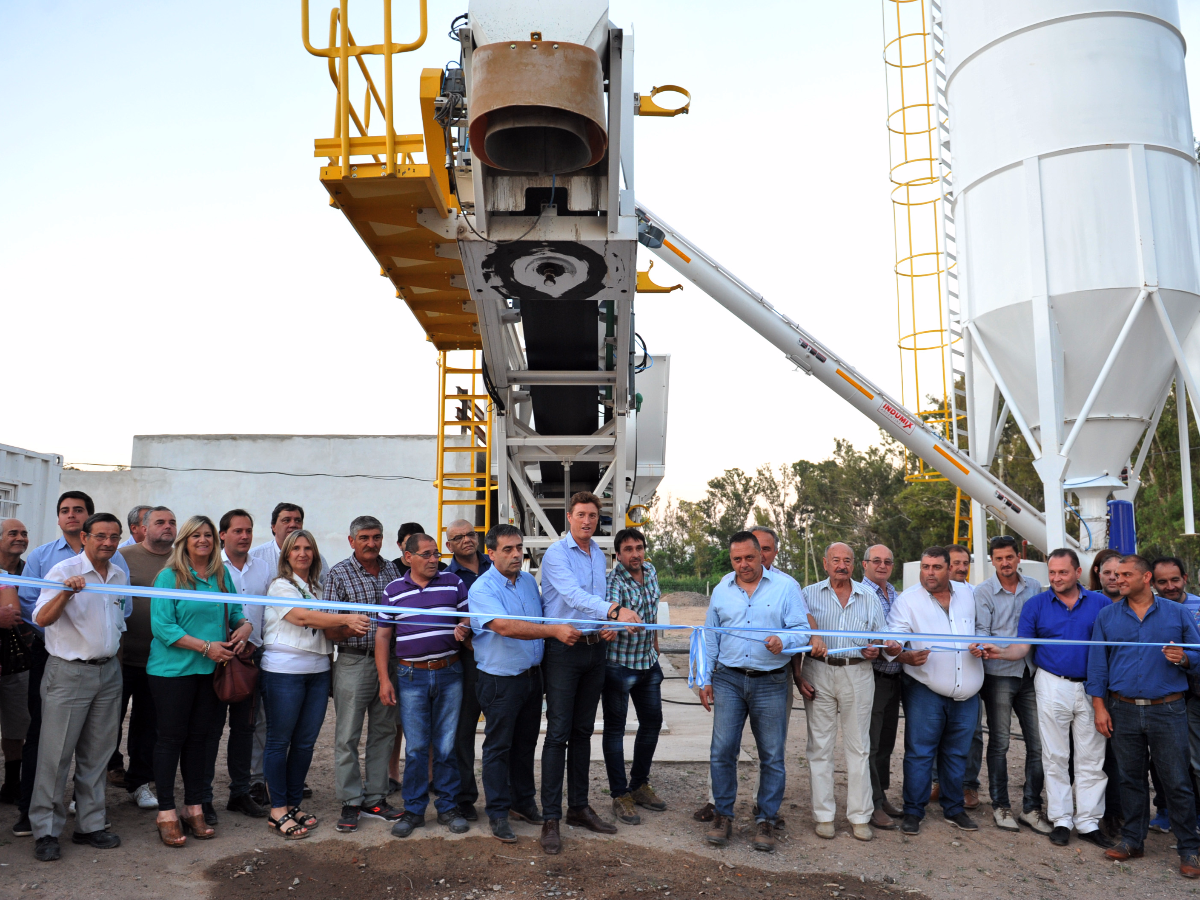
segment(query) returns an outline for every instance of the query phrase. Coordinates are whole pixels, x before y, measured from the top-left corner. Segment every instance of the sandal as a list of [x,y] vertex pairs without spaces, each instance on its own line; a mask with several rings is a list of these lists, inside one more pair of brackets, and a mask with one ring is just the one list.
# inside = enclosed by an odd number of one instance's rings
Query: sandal
[[177,848],[184,846],[186,842],[186,838],[183,833],[180,821],[177,819],[172,820],[163,820],[156,823],[162,843],[169,847]]
[[215,838],[215,830],[204,821],[203,813],[190,816],[179,818],[185,830],[190,830],[195,839],[204,840]]
[[[292,811],[288,811],[277,819],[268,816],[268,827],[274,830],[286,840],[297,840],[309,837],[309,829],[294,818]],[[289,821],[293,823],[293,827],[284,830],[283,825]]]
[[294,820],[309,830],[315,829],[319,823],[316,816],[302,811],[298,806],[290,809],[289,812],[292,816]]

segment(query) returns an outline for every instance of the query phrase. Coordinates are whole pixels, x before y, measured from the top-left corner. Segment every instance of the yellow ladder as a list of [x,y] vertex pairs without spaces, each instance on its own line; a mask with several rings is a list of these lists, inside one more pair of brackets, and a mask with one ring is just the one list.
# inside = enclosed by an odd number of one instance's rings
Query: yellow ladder
[[439,378],[437,468],[435,484],[438,494],[437,533],[440,548],[445,546],[444,535],[447,524],[462,517],[474,523],[476,531],[485,534],[491,526],[492,493],[497,489],[491,473],[493,422],[492,401],[485,388],[482,375],[482,353],[477,350],[452,351],[442,350],[439,361]]
[[954,537],[953,542],[969,549],[972,547],[972,530],[973,526],[971,514],[971,498],[965,494],[960,489],[956,489],[955,508]]

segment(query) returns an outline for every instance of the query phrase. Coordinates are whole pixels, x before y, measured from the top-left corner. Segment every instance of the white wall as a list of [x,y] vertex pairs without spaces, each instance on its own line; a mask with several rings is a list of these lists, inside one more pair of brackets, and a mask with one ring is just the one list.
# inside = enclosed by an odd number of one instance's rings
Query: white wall
[[[130,469],[114,471],[62,470],[62,490],[83,489],[95,500],[97,511],[110,511],[122,518],[137,503],[169,506],[181,521],[194,514],[206,514],[216,522],[229,508],[246,508],[255,519],[255,544],[269,539],[270,512],[278,501],[295,502],[305,509],[305,526],[314,533],[321,550],[331,564],[348,556],[347,527],[355,516],[367,514],[380,518],[385,530],[385,556],[395,557],[395,532],[402,522],[417,521],[432,531],[436,526],[436,492],[433,486],[437,440],[431,435],[357,436],[330,435],[135,435]],[[411,476],[405,480],[386,476]]]
[[27,527],[31,548],[57,537],[56,501],[59,493],[60,475],[63,461],[61,455],[40,453],[0,444],[0,520],[11,517],[21,520]]

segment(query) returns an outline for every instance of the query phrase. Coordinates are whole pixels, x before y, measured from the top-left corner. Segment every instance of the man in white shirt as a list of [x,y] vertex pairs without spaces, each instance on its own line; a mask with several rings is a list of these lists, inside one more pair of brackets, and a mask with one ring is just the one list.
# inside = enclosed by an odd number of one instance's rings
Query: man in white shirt
[[[903,697],[905,710],[904,811],[901,833],[917,835],[931,792],[931,766],[937,757],[941,776],[940,801],[946,821],[964,830],[975,831],[979,827],[964,811],[963,782],[967,758],[978,720],[979,696],[984,674],[979,648],[969,650],[971,642],[948,639],[910,641],[907,651],[896,641],[885,642],[884,656],[889,659],[899,659],[904,666]],[[920,562],[920,583],[899,594],[887,618],[888,632],[975,636],[975,603],[970,585],[950,580],[950,556],[944,547],[930,547],[923,552]],[[953,650],[932,650],[950,646]]]
[[77,820],[71,842],[101,850],[119,847],[121,838],[104,830],[106,765],[116,745],[123,678],[117,654],[125,624],[127,597],[85,590],[88,584],[128,585],[126,572],[111,562],[121,538],[121,522],[113,515],[99,512],[86,519],[81,533],[83,552],[54,566],[44,577],[64,583],[64,589],[43,588],[34,607],[34,621],[43,629],[48,658],[41,685],[43,704],[36,779],[29,814],[35,839],[35,857],[42,862],[60,859],[58,836],[66,822],[64,792],[71,761],[75,756],[74,794]]
[[[304,509],[296,504],[284,501],[277,504],[272,512],[271,525],[272,539],[249,550],[249,556],[263,560],[269,568],[271,581],[276,577],[282,545],[288,534],[304,528]],[[328,575],[330,567],[326,559],[322,554],[321,559],[321,581]]]
[[[267,816],[267,797],[262,762],[266,733],[266,712],[261,695],[229,706],[229,737],[227,747],[227,760],[230,783],[230,795],[226,808],[254,818]],[[265,596],[276,571],[264,559],[250,554],[253,538],[253,519],[247,511],[239,508],[228,511],[222,517],[218,526],[223,558],[239,594]],[[253,627],[249,640],[257,648],[256,659],[261,659],[263,613],[265,606],[248,603],[243,606],[244,614]],[[208,758],[215,770],[216,753],[209,753]],[[215,732],[219,743],[220,729]]]

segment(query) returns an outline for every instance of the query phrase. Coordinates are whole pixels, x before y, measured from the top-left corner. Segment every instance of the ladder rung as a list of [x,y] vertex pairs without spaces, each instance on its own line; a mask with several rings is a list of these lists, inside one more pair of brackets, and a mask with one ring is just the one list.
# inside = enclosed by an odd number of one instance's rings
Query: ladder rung
[[491,399],[490,395],[485,394],[449,394],[443,395],[443,402],[457,402],[463,400],[469,400],[474,399],[478,400]]
[[490,445],[474,445],[476,446],[458,447],[442,447],[442,453],[459,452],[468,452],[472,453],[479,452],[486,452],[490,450]]
[[443,420],[443,427],[459,426],[466,427],[473,426],[486,427],[488,423],[488,419],[459,419],[457,420]]
[[443,472],[441,477],[445,479],[485,478],[491,475],[487,472]]
[[486,506],[490,503],[489,499],[485,498],[484,499],[454,500],[443,499],[440,501],[441,505],[476,506]]

